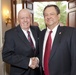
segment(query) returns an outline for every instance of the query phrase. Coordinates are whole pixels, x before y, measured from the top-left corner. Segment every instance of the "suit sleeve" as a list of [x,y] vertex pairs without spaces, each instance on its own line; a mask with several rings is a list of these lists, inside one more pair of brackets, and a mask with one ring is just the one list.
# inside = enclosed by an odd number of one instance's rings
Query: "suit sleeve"
[[71,46],[71,75],[76,75],[76,29],[75,29],[72,35]]
[[13,35],[7,32],[5,34],[5,41],[3,46],[2,55],[3,61],[14,66],[26,69],[28,69],[28,66],[30,58],[28,57],[22,56],[24,55],[20,55],[16,53],[15,52],[15,46],[12,36]]

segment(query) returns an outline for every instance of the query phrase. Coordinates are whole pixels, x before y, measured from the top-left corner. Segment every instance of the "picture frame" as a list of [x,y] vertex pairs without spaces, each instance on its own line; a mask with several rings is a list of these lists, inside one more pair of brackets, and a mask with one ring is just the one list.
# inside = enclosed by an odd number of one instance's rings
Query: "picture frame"
[[68,17],[69,15],[69,20],[68,23],[69,21],[69,26],[72,27],[76,27],[76,20],[75,22],[76,18],[76,11],[71,11],[73,12],[69,12]]
[[31,24],[33,24],[34,18],[34,16],[32,12],[31,14]]
[[33,10],[33,3],[31,2],[27,2],[26,8],[32,10]]
[[72,1],[74,2],[69,2],[68,7],[70,9],[76,7],[76,1]]

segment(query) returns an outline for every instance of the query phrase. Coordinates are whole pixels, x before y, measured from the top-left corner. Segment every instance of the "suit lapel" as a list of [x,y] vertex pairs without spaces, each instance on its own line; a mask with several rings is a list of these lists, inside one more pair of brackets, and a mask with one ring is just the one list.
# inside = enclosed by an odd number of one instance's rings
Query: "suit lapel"
[[40,40],[41,38],[40,43],[40,47],[41,53],[40,51],[41,57],[41,61],[42,59],[43,55],[42,57],[43,53],[43,44],[45,35],[46,29],[41,33],[41,37]]
[[21,29],[21,28],[22,27],[18,26],[16,31],[21,40],[25,43],[30,47],[28,44],[29,44],[29,43],[26,37]]
[[37,33],[31,26],[30,28],[34,38],[36,47],[35,48],[35,54],[36,54],[38,47],[37,49],[38,45],[38,41],[37,38],[38,40]]
[[32,33],[35,40],[36,46],[38,41],[37,42],[38,37],[37,39],[37,34],[34,29],[33,30],[31,26],[30,28]]
[[31,26],[30,29],[34,38],[36,47],[34,49],[36,50],[33,50],[35,54],[35,56],[38,52],[38,43],[39,45],[38,41],[39,42],[38,38],[39,40],[38,35],[36,28],[35,28]]
[[[28,40],[21,29],[21,28],[22,27],[18,26],[16,31],[21,40],[25,43],[26,43],[29,48],[32,48]],[[31,26],[30,28],[32,33],[35,40],[36,46],[38,45],[38,39],[37,41],[38,37],[37,39],[37,34],[33,28]]]
[[63,33],[63,29],[59,26],[56,33],[55,39],[53,43],[52,48],[50,59],[52,59],[52,58],[56,52],[60,44]]

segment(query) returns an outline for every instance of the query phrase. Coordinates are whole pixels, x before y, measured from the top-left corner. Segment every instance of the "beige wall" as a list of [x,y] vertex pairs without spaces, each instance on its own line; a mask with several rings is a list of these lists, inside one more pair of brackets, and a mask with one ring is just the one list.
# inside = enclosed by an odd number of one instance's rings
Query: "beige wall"
[[3,72],[4,74],[3,69],[3,64],[2,60],[1,49],[0,50],[0,75],[4,75]]
[[[0,15],[0,75],[10,75],[8,74],[9,68],[8,70],[9,66],[3,62],[2,59],[2,48],[3,44],[4,36],[5,31],[11,28],[11,25],[6,26],[5,22],[4,18],[5,20],[4,15],[4,10],[7,9],[10,11],[10,9],[11,11],[11,7],[10,3],[11,5],[10,1],[12,0],[0,0],[0,12],[1,10]],[[6,65],[7,65],[7,69],[6,70]],[[12,12],[10,12],[9,16],[11,13]]]
[[[0,13],[0,49],[2,46],[2,12],[1,12]],[[1,11],[1,5],[1,0],[0,1],[0,11]]]
[[11,19],[11,0],[1,0],[2,2],[2,41],[4,41],[4,37],[5,31],[6,31],[11,28],[11,24],[8,24],[6,27],[5,18],[5,13],[8,9],[9,11],[9,16]]
[[[1,53],[2,41],[2,13],[1,11],[0,13],[0,75],[3,75],[3,71],[2,60]],[[0,1],[0,12],[1,10],[2,9],[1,6],[1,0]]]

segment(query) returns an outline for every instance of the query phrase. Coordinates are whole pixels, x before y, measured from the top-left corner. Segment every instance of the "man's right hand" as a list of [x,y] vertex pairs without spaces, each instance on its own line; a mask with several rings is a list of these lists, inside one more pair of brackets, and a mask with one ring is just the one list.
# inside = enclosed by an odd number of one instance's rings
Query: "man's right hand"
[[36,57],[32,57],[31,59],[30,57],[31,63],[29,66],[30,68],[34,69],[38,67],[39,67],[39,59]]

